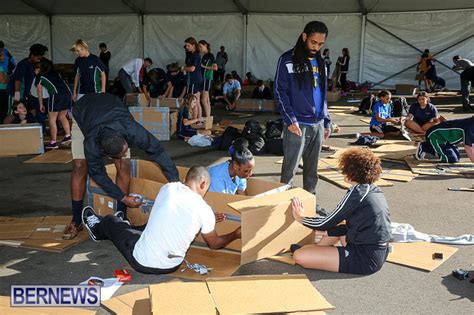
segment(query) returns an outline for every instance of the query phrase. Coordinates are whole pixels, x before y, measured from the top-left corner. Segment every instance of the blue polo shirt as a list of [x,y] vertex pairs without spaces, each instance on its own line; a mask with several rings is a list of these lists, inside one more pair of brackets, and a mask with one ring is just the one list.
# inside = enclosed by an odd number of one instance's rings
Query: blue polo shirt
[[247,184],[247,180],[235,176],[234,180],[232,180],[229,174],[229,165],[231,161],[229,160],[227,161],[212,167],[208,170],[210,175],[211,181],[209,192],[219,192],[229,194],[236,194],[237,190],[246,190]]
[[375,103],[373,109],[371,122],[370,120],[370,126],[377,125],[385,125],[388,123],[384,122],[379,122],[376,118],[376,114],[378,113],[380,118],[384,119],[388,119],[391,118],[392,109],[392,105],[391,103],[384,105],[380,100]]
[[223,87],[223,94],[225,95],[229,93],[233,93],[232,94],[238,90],[242,89],[241,88],[241,86],[238,80],[234,79],[233,78],[232,84],[229,84],[228,81],[226,81]]

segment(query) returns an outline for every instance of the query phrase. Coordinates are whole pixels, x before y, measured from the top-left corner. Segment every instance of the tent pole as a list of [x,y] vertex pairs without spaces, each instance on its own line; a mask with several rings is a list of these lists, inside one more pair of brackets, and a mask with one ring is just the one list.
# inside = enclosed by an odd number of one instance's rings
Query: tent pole
[[359,71],[359,75],[358,82],[361,83],[362,83],[363,79],[363,70],[364,62],[365,42],[366,22],[366,14],[362,15],[361,37],[360,42],[361,43],[360,50],[360,54]]
[[141,50],[142,58],[145,58],[145,50],[144,27],[144,14],[142,14],[140,15],[141,25],[140,33],[141,35]]
[[49,27],[50,45],[50,58],[54,63],[53,58],[53,29],[52,31],[53,25],[53,19],[51,15],[48,16],[49,22]]
[[247,41],[248,31],[248,14],[244,14],[243,17],[243,38],[244,36],[243,45],[243,60],[242,67],[243,65],[242,72],[242,76],[246,76],[245,75],[247,71],[247,53],[248,45]]

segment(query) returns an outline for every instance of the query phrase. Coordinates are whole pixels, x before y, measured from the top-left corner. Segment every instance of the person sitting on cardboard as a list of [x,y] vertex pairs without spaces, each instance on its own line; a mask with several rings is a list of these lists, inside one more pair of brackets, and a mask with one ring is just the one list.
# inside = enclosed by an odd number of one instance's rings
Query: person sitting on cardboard
[[426,142],[419,142],[415,157],[418,160],[437,161],[445,163],[457,163],[460,159],[460,153],[456,144],[463,143],[467,155],[474,164],[474,115],[468,118],[445,121],[427,130],[426,135]]
[[177,134],[178,138],[187,142],[190,138],[198,134],[207,135],[211,135],[210,130],[198,130],[192,126],[199,126],[198,124],[206,121],[206,117],[195,118],[195,110],[198,105],[198,101],[197,97],[193,94],[188,94],[184,97],[181,111],[179,112],[177,124]]
[[370,133],[364,133],[361,135],[367,135],[376,136],[380,138],[384,138],[386,136],[390,136],[395,137],[401,135],[400,129],[392,125],[388,125],[389,122],[396,125],[400,125],[400,120],[392,117],[392,109],[391,94],[389,90],[383,90],[378,93],[377,97],[380,99],[374,105],[372,113],[372,118],[370,122]]
[[91,207],[84,208],[82,215],[83,224],[89,232],[91,238],[95,241],[110,239],[132,267],[138,272],[148,274],[162,274],[171,273],[178,270],[192,242],[199,230],[210,249],[218,249],[241,237],[241,231],[240,227],[228,234],[218,235],[215,229],[216,218],[213,211],[203,198],[209,188],[210,180],[209,174],[205,167],[192,167],[187,173],[184,184],[179,182],[169,183],[162,187],[157,196],[146,227],[131,227],[127,222],[123,220],[121,215],[108,215],[104,217],[97,215]]
[[248,141],[238,141],[236,140],[234,142],[230,150],[231,159],[222,163],[209,168],[209,173],[211,177],[211,184],[209,190],[211,192],[219,192],[229,194],[247,195],[247,179],[252,175],[253,169],[255,166],[255,160],[253,155],[248,148]]
[[[382,171],[380,159],[367,148],[353,148],[343,153],[339,162],[339,166],[344,176],[344,180],[352,185],[334,211],[324,217],[303,217],[303,202],[297,198],[293,199],[291,204],[293,216],[296,221],[313,230],[322,237],[318,244],[302,246],[295,244],[290,246],[295,262],[305,268],[317,269],[335,272],[365,275],[372,274],[380,270],[388,255],[388,243],[391,238],[391,226],[389,210],[384,194],[374,183],[379,177]],[[334,247],[340,241],[342,246]],[[346,224],[340,224],[344,219]]]
[[411,104],[408,115],[405,121],[405,127],[409,129],[416,134],[424,135],[428,129],[440,123],[445,120],[443,117],[439,116],[438,112],[435,106],[429,102],[430,100],[427,92],[423,91],[417,95],[417,103]]

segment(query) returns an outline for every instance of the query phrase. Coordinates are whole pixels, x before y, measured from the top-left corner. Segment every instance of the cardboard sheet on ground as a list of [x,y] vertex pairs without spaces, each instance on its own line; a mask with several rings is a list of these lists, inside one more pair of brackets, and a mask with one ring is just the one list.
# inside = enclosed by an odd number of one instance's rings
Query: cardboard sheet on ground
[[424,161],[420,161],[416,160],[414,156],[412,155],[404,158],[405,161],[410,168],[413,173],[425,175],[442,175],[449,176],[458,175],[463,176],[474,177],[474,163],[471,163],[468,159],[464,158],[458,163],[443,163]]
[[70,221],[70,216],[48,216],[46,217],[18,218],[6,217],[0,217],[0,236],[1,244],[9,246],[29,248],[33,249],[57,252],[61,252],[86,240],[89,239],[88,233],[84,230],[80,232],[78,236],[72,240],[63,240],[62,235],[65,227]]
[[[338,167],[338,160],[329,158],[320,158],[318,165],[318,176],[332,183],[341,188],[349,189],[352,185],[344,181],[344,177]],[[388,187],[393,186],[393,183],[387,181],[382,178],[375,182],[375,185],[382,187]]]
[[22,163],[27,163],[27,164],[31,163],[40,164],[63,164],[68,163],[72,161],[72,154],[70,149],[58,149],[56,150],[52,150],[48,151],[45,153],[25,161]]
[[144,315],[148,315],[151,314],[151,310],[149,288],[145,288],[139,290],[118,296],[108,300],[102,302],[102,305],[116,314]]
[[[392,243],[393,249],[391,253],[387,256],[387,261],[394,263],[419,269],[426,271],[432,271],[438,267],[453,255],[458,249],[458,248],[435,243],[421,242],[414,243]],[[443,260],[437,260],[433,259],[433,253],[443,253]]]
[[335,111],[333,112],[342,111],[355,111],[359,109],[357,107],[349,106],[329,106],[328,109],[330,111]]
[[360,121],[366,123],[366,124],[370,124],[371,118],[363,118],[365,119],[360,119]]
[[[211,279],[207,281],[209,291],[212,296],[218,310],[220,314],[278,313],[284,313],[314,311],[332,309],[333,307],[313,286],[309,281],[305,275],[280,275],[276,276],[270,275],[268,276],[248,276],[217,279]],[[232,298],[229,298],[229,292],[232,292]]]
[[63,307],[60,308],[56,307],[10,307],[10,296],[0,296],[0,314],[17,315],[52,315],[59,314],[82,315],[89,315],[96,314],[96,311],[89,310],[81,308]]
[[305,275],[273,275],[269,276],[242,276],[238,277],[209,279],[205,282],[179,282],[163,283],[149,286],[152,314],[164,314],[168,313],[181,314],[199,313],[204,314],[238,314],[311,312],[335,308],[313,287]]

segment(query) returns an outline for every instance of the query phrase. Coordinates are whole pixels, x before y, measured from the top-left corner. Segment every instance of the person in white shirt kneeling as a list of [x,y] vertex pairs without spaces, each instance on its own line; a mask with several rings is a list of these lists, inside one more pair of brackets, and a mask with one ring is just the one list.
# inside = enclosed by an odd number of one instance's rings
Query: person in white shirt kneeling
[[212,209],[203,199],[210,185],[210,177],[205,167],[193,167],[188,171],[184,184],[179,182],[169,183],[162,187],[157,197],[146,226],[140,227],[131,227],[120,213],[103,217],[97,215],[91,207],[84,208],[82,216],[83,222],[91,237],[95,241],[106,239],[110,239],[132,267],[139,272],[149,274],[162,274],[171,273],[177,270],[181,264],[191,243],[199,231],[210,248],[217,249],[224,247],[232,241],[241,237],[240,227],[231,233],[219,236],[215,230],[216,217]]

